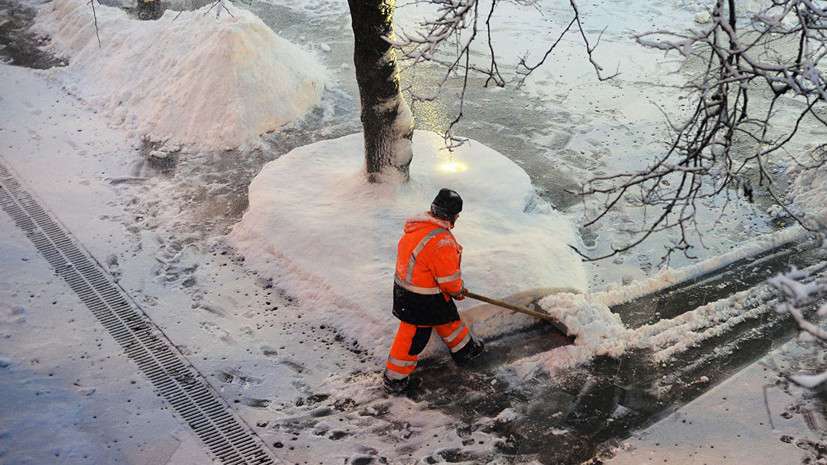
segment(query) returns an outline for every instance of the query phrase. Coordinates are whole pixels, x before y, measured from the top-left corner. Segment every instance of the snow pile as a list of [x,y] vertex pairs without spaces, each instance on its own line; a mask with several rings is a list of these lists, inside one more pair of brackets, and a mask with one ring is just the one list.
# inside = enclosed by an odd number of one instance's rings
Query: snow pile
[[596,357],[602,355],[618,357],[624,353],[628,347],[627,336],[628,332],[618,315],[612,313],[608,307],[601,303],[588,300],[587,296],[568,293],[561,293],[546,297],[539,302],[539,306],[547,313],[566,325],[569,335],[576,336],[573,345],[568,345],[528,357],[511,364],[520,378],[527,379],[539,371],[554,375],[584,364]]
[[[368,342],[383,355],[391,343],[398,321],[391,315],[392,287],[397,245],[406,217],[425,211],[441,187],[455,188],[464,199],[464,208],[453,234],[464,248],[462,268],[464,281],[468,289],[497,298],[528,289],[549,286],[567,287],[582,292],[588,284],[580,258],[567,246],[576,240],[576,233],[569,222],[536,196],[526,173],[502,155],[472,140],[452,153],[442,150],[444,140],[436,134],[416,131],[413,142],[415,155],[411,167],[411,182],[404,184],[367,184],[364,172],[363,137],[357,134],[296,149],[265,166],[249,188],[249,210],[230,235],[230,243],[244,256],[247,264],[313,310],[313,317],[337,326],[349,336]],[[466,310],[476,304],[466,298],[459,307]]]
[[622,323],[619,315],[613,314],[605,304],[589,300],[585,295],[559,294],[547,297],[540,301],[540,306],[566,326],[570,335],[576,335],[575,345],[583,348],[587,348],[591,356],[606,355],[616,357],[622,354],[626,348],[625,336],[626,328]]
[[665,361],[676,355],[709,339],[726,333],[739,324],[749,319],[758,318],[769,309],[763,304],[775,295],[765,287],[759,291],[751,290],[738,293],[728,298],[713,302],[670,319],[633,329],[627,329],[617,314],[612,313],[608,306],[586,295],[561,294],[550,296],[540,301],[540,306],[548,313],[565,323],[571,336],[575,336],[574,345],[565,346],[518,361],[513,365],[521,377],[531,376],[538,370],[553,374],[560,373],[575,367],[584,365],[597,356],[621,357],[628,349],[647,349],[652,351],[652,359],[657,362]]
[[[193,12],[167,11],[160,21],[141,21],[130,19],[122,9],[96,5],[97,21],[87,1],[80,0],[56,0],[40,9],[34,29],[37,33],[50,36],[56,52],[71,59],[68,67],[49,70],[51,76],[95,109],[102,109],[106,115],[133,135],[145,135],[152,140],[165,141],[170,145],[182,144],[189,150],[215,150],[255,146],[260,142],[258,137],[304,115],[319,102],[327,80],[326,73],[311,55],[278,36],[256,16],[229,3],[215,8],[228,8],[221,15],[208,14],[209,6]],[[100,36],[100,46],[96,37],[96,21]]]
[[658,290],[680,281],[690,279],[720,267],[722,262],[730,262],[765,249],[768,244],[780,245],[789,242],[777,240],[803,236],[803,228],[791,228],[733,251],[727,256],[718,257],[681,269],[665,269],[650,279],[611,291],[579,295],[564,293],[548,296],[538,302],[542,310],[564,323],[570,336],[575,336],[575,345],[559,348],[517,363],[517,369],[524,377],[540,369],[552,374],[585,364],[597,356],[619,357],[628,349],[647,349],[652,351],[653,361],[664,361],[711,338],[725,334],[744,321],[759,318],[772,307],[766,303],[776,296],[767,286],[747,290],[697,308],[670,319],[632,329],[626,327],[618,314],[613,314],[608,306],[619,304]]
[[[536,317],[503,309],[502,307],[491,304],[483,304],[468,310],[463,316],[466,323],[470,324],[476,334],[486,338],[492,338],[517,333],[537,323]],[[578,294],[579,291],[570,287],[547,287],[532,289],[500,298],[510,304],[530,309],[534,308],[537,301],[549,295],[564,294]]]

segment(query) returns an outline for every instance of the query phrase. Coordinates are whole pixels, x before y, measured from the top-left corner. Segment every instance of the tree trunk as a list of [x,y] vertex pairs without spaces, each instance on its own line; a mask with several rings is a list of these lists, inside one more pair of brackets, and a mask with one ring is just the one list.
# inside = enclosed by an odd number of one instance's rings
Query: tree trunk
[[409,167],[412,157],[413,118],[410,109],[401,94],[395,49],[385,38],[393,38],[392,26],[395,0],[348,0],[352,21],[355,42],[354,47],[354,62],[361,103],[361,119],[364,132],[366,167],[369,182],[409,181]]

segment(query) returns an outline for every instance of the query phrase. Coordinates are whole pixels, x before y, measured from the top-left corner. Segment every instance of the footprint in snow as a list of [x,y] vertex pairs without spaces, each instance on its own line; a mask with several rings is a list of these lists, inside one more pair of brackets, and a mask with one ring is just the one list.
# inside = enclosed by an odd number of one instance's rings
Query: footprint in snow
[[267,408],[272,402],[271,400],[265,399],[250,398],[246,397],[242,397],[237,401],[244,405],[256,408]]
[[265,356],[269,358],[272,358],[278,356],[278,350],[270,346],[261,346],[261,353]]
[[263,379],[246,375],[237,370],[220,370],[216,375],[221,382],[228,384],[233,384],[245,386],[255,386],[263,383]]
[[208,333],[228,344],[232,344],[234,343],[228,332],[216,324],[211,322],[201,322],[201,327]]

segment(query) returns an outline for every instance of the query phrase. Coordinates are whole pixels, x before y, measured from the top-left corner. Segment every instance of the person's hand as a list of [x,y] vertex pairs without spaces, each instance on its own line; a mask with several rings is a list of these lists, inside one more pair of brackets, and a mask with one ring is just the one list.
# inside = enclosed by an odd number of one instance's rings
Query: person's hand
[[463,300],[465,299],[465,295],[466,289],[463,287],[459,294],[455,296],[452,297],[457,300]]

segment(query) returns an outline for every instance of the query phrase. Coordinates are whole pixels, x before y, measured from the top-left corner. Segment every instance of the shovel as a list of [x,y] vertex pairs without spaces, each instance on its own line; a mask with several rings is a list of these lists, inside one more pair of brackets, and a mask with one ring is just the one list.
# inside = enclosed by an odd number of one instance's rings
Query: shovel
[[462,294],[473,299],[481,301],[517,312],[529,315],[549,322],[559,331],[568,337],[568,330],[565,325],[549,315],[535,311],[519,306],[474,293],[464,289]]

